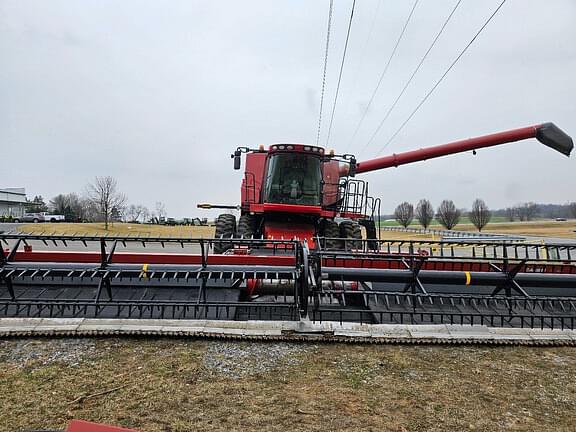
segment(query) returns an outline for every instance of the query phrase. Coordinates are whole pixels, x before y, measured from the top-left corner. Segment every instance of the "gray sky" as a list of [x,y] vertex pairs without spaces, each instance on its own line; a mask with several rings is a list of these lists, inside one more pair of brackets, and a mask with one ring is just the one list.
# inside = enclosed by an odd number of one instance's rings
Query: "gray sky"
[[[275,142],[315,142],[318,117],[328,5],[329,1],[210,1],[0,0],[0,147],[3,160],[0,187],[26,187],[29,196],[40,194],[48,199],[59,193],[82,192],[95,175],[114,175],[131,202],[154,207],[154,201],[164,201],[171,217],[206,215],[195,208],[198,202],[238,204],[241,173],[233,170],[230,154],[238,145],[254,147]],[[554,122],[567,132],[576,136],[576,0],[508,0],[504,7],[418,113],[381,155],[548,121]],[[459,207],[469,207],[474,198],[483,197],[490,207],[501,207],[525,201],[560,202],[575,200],[576,162],[532,141],[479,151],[477,156],[464,154],[365,175],[373,194],[383,198],[383,212],[389,212],[402,200],[416,201],[426,196],[435,206],[444,198],[453,199]],[[377,0],[358,0],[330,145],[338,151],[358,152],[363,148],[457,0],[421,0],[355,142],[350,140],[413,2],[382,0],[376,16]],[[359,157],[359,161],[375,155],[500,2],[464,0],[411,86],[374,141]],[[352,1],[335,0],[321,144],[325,140]],[[374,30],[368,39],[373,18]]]

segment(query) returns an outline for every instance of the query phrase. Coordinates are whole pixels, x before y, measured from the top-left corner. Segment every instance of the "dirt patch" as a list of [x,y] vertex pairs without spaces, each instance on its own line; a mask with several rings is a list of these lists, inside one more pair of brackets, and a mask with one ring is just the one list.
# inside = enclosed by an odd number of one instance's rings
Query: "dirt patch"
[[302,363],[304,356],[313,352],[317,348],[313,345],[289,343],[258,343],[213,342],[209,345],[204,357],[203,364],[209,373],[218,374],[237,379],[252,375],[260,375],[272,372],[282,367],[289,367]]
[[93,340],[87,339],[25,339],[21,340],[0,340],[0,361],[21,368],[38,368],[56,363],[66,367],[78,366],[84,359],[93,357],[95,349],[95,344]]

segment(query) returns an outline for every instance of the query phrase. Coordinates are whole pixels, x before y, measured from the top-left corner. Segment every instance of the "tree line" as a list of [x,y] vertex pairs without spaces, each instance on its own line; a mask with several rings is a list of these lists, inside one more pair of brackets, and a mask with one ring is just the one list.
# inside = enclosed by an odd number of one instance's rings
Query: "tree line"
[[141,204],[129,204],[127,196],[120,191],[116,179],[110,176],[97,177],[85,187],[85,192],[81,195],[74,192],[54,196],[47,205],[41,195],[35,196],[33,200],[27,202],[25,211],[32,213],[49,212],[65,216],[66,221],[77,222],[103,222],[106,230],[111,222],[148,222],[152,220],[158,220],[166,216],[166,209],[164,203],[156,202],[154,211]]
[[469,212],[457,208],[452,200],[443,200],[435,211],[431,203],[426,199],[421,199],[415,207],[409,202],[403,202],[396,207],[393,217],[400,225],[406,228],[416,219],[424,229],[428,228],[434,218],[445,228],[450,230],[459,223],[463,214],[467,214],[471,223],[480,231],[488,224],[494,215],[505,216],[507,220],[512,221],[518,220],[523,221],[530,221],[539,216],[543,216],[548,218],[567,217],[576,218],[576,201],[563,205],[547,204],[538,204],[531,202],[524,203],[504,209],[491,211],[482,199],[475,199]]
[[[417,204],[415,210],[413,205],[407,202],[403,202],[397,206],[394,212],[394,217],[399,224],[405,228],[409,226],[415,218],[421,226],[425,229],[429,227],[434,218],[445,228],[450,230],[460,222],[463,211],[458,209],[452,200],[443,200],[435,211],[429,200],[425,199],[421,199]],[[467,213],[470,220],[480,232],[491,220],[492,214],[485,202],[481,199],[477,199],[473,202],[471,211]]]

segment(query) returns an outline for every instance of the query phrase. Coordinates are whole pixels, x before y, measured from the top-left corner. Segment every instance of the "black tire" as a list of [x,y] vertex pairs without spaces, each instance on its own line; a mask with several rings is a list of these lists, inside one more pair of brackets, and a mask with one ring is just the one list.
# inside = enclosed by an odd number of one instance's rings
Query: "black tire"
[[[216,239],[224,238],[225,239],[234,238],[236,231],[236,219],[234,215],[227,214],[223,214],[218,217],[216,221],[215,236]],[[232,247],[232,244],[229,242],[214,242],[214,254],[221,254]]]
[[323,235],[327,240],[325,240],[325,247],[328,249],[343,249],[343,242],[337,239],[341,237],[339,225],[335,221],[326,219],[324,222]]
[[39,223],[39,219],[38,218],[34,218],[33,221],[33,223]]
[[17,217],[15,220],[14,218],[14,223],[19,223],[20,221]]
[[236,234],[237,238],[251,239],[257,237],[256,216],[248,214],[244,214],[240,216],[238,222],[238,226]]
[[349,239],[353,239],[344,241],[344,249],[362,249],[362,241],[354,241],[357,240],[362,240],[362,233],[360,225],[356,222],[352,221],[344,221],[340,223],[340,234],[342,238]]

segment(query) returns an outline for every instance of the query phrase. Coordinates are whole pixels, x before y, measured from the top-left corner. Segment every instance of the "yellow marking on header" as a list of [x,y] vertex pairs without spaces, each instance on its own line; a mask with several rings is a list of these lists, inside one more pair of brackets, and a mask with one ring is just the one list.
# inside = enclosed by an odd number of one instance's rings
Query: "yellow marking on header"
[[466,281],[466,286],[469,286],[471,282],[471,276],[469,271],[465,271]]
[[148,264],[143,264],[142,266],[142,270],[140,276],[142,278],[147,278],[148,266]]

